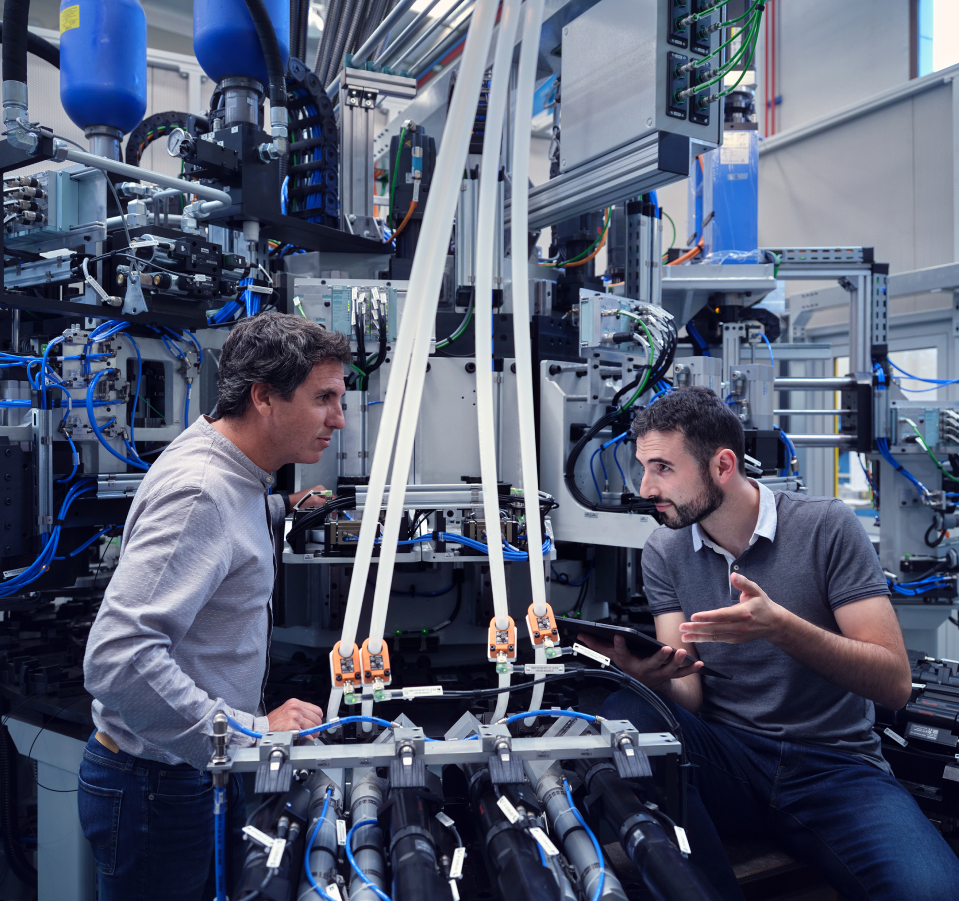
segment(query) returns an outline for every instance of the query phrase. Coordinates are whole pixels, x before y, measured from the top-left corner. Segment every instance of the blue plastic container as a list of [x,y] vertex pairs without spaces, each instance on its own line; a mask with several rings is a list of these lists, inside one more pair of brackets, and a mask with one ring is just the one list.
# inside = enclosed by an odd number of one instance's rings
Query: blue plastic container
[[61,36],[60,94],[62,106],[74,123],[81,128],[94,125],[103,125],[129,132],[141,121],[147,105],[147,26],[145,14],[139,0],[62,0],[60,8]]
[[[268,80],[265,62],[252,18],[244,0],[193,0],[194,28],[194,51],[197,59],[206,74],[216,82],[226,77],[240,76],[256,79],[266,86]],[[265,0],[265,4],[274,26],[285,70],[289,58],[290,22],[290,0]]]

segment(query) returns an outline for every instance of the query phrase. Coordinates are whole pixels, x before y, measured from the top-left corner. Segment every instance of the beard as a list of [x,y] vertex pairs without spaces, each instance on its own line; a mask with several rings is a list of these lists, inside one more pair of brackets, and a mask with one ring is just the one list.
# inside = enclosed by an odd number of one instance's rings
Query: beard
[[657,522],[674,530],[679,530],[701,521],[720,508],[726,497],[720,486],[716,485],[707,474],[701,481],[701,490],[698,496],[686,503],[678,503],[665,498],[657,497],[647,498],[653,504],[671,503],[672,507],[662,512],[656,511],[652,514]]

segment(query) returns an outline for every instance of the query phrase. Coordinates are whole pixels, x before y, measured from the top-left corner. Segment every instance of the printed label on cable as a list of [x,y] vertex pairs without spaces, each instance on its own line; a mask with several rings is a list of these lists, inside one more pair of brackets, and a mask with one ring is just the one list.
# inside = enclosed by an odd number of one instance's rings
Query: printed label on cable
[[286,845],[286,839],[278,838],[273,841],[267,860],[266,865],[266,869],[277,869],[281,864]]
[[450,880],[456,880],[461,878],[466,852],[464,847],[459,847],[454,850],[450,866]]
[[449,883],[451,890],[453,901],[460,901],[460,898],[456,881],[450,878]]
[[255,827],[251,826],[245,826],[242,830],[249,838],[267,848],[271,848],[273,843],[273,838]]
[[347,835],[346,822],[342,819],[336,819],[336,830],[337,844],[340,846],[345,846],[346,844]]
[[337,884],[333,882],[329,882],[325,890],[326,894],[333,901],[342,901],[342,899]]
[[541,847],[547,856],[556,856],[560,853],[554,844],[540,827],[532,827],[528,830]]
[[891,739],[903,747],[905,747],[909,744],[906,740],[888,727],[884,729],[884,734]]
[[434,817],[443,825],[448,828],[454,825],[454,820],[450,817],[443,811],[439,811]]
[[525,675],[540,675],[561,674],[565,673],[565,664],[526,664],[524,669]]
[[687,855],[691,853],[691,850],[685,830],[679,826],[674,826],[678,846],[682,853]]
[[4,571],[3,575],[5,579],[9,579],[19,575],[26,571],[30,567],[23,567],[8,571]]
[[413,699],[421,697],[441,696],[443,693],[443,686],[437,685],[435,686],[423,686],[411,687],[402,689],[402,697],[405,699]]
[[514,824],[520,821],[522,818],[518,812],[508,799],[504,795],[498,799],[497,804],[500,808],[510,823]]
[[610,665],[611,659],[587,647],[578,643],[574,643],[573,648],[574,653],[594,660],[598,662],[604,667]]

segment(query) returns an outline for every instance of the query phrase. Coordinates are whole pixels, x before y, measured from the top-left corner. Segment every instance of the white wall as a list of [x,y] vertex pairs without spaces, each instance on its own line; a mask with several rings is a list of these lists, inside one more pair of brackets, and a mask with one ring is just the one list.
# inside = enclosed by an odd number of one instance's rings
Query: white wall
[[[909,80],[909,1],[904,0],[774,0],[766,5],[765,15],[771,23],[775,17],[776,45],[776,90],[782,101],[776,112],[776,133],[798,126]],[[756,52],[758,81],[757,110],[760,115],[760,134],[767,134],[763,117],[766,100],[763,91],[766,67],[766,27],[764,22]]]

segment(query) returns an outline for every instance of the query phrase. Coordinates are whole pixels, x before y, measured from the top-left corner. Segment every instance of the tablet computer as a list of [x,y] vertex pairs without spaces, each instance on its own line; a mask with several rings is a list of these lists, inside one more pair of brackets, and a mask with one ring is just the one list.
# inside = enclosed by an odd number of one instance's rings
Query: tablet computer
[[[656,639],[632,628],[556,616],[557,625],[563,637],[575,641],[578,634],[584,634],[592,636],[607,644],[613,645],[614,636],[621,636],[625,641],[628,650],[636,657],[647,658],[666,645]],[[703,674],[725,679],[732,678],[706,665],[705,665],[698,672]],[[687,666],[679,668],[678,673],[682,673]],[[690,660],[690,667],[694,661]]]

